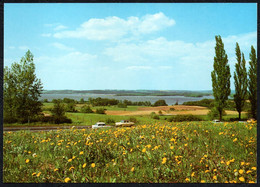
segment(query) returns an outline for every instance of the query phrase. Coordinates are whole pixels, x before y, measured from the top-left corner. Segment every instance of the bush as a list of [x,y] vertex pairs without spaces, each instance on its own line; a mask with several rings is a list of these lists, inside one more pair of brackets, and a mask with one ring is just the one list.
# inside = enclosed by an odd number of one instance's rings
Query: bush
[[201,121],[202,119],[200,117],[189,114],[190,115],[179,115],[173,116],[167,119],[169,120],[166,121],[172,122],[176,122],[191,121]]
[[108,118],[107,118],[105,122],[108,124],[115,123],[114,119]]
[[158,114],[157,116],[155,112],[151,112],[150,116],[151,116],[152,119],[156,119],[159,120],[160,119]]
[[92,109],[91,110],[90,106],[89,106],[86,105],[82,106],[80,111],[83,113],[94,113]]
[[[208,113],[207,115],[210,120],[216,119],[217,118],[218,119],[219,118],[219,114],[216,108],[214,107],[212,108],[211,109]],[[226,113],[223,109],[222,114],[224,117],[226,114]]]
[[118,105],[118,108],[127,108],[127,104],[123,103],[118,103],[117,107]]
[[129,121],[136,123],[138,122],[136,118],[132,117],[130,117]]
[[77,112],[77,110],[75,108],[75,104],[73,103],[68,103],[66,106],[66,112]]
[[153,106],[169,106],[167,105],[165,100],[159,100],[155,102]]
[[96,113],[99,114],[105,114],[105,109],[103,108],[98,108],[100,109],[96,109]]

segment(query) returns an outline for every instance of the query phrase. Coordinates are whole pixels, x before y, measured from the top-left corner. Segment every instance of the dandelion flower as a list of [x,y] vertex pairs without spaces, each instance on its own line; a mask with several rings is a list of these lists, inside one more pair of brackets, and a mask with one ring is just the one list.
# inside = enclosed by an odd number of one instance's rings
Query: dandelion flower
[[32,176],[35,176],[36,175],[35,171],[33,174],[32,172]]
[[41,173],[40,171],[37,175],[38,178],[41,174]]
[[151,147],[150,143],[148,146],[147,144],[147,148],[150,148]]
[[205,183],[205,180],[201,180],[201,183]]
[[245,163],[246,162],[241,162],[241,166],[243,166]]
[[228,161],[227,160],[226,165],[230,165],[230,161]]
[[54,172],[59,170],[56,168],[55,167]]
[[146,148],[145,147],[142,151],[144,154],[146,152]]
[[73,159],[69,159],[68,162],[71,162],[72,160]]
[[73,156],[72,159],[75,159],[77,157]]
[[25,162],[28,163],[29,163],[30,160],[28,159],[27,158]]
[[191,177],[194,177],[195,176],[195,172],[194,171],[191,175]]
[[237,141],[237,139],[236,137],[233,141],[233,142]]
[[81,155],[85,152],[81,151],[80,154]]
[[185,181],[188,182],[191,180],[188,178],[186,178]]
[[69,168],[69,172],[70,171],[73,169],[75,169],[73,166]]
[[256,183],[253,181],[249,181],[249,183]]
[[134,171],[134,167],[132,167],[131,169],[132,173]]
[[244,170],[240,169],[242,170],[239,170],[239,173],[242,174],[244,173]]
[[256,170],[256,167],[253,167],[250,169],[255,170]]
[[238,179],[242,182],[244,182],[245,181],[244,177],[241,177]]
[[82,167],[85,168],[86,167],[86,163],[84,163]]
[[207,173],[211,171],[207,170],[204,172]]
[[175,147],[171,146],[170,149],[173,149]]
[[91,166],[93,169],[95,167],[95,163],[92,163]]
[[246,172],[247,174],[252,172],[253,171],[249,170]]
[[213,179],[216,180],[217,180],[217,176],[213,176]]
[[67,183],[70,181],[71,181],[71,179],[67,177],[67,179],[66,177],[64,181]]
[[164,157],[162,163],[163,164],[165,164],[167,159],[168,158]]

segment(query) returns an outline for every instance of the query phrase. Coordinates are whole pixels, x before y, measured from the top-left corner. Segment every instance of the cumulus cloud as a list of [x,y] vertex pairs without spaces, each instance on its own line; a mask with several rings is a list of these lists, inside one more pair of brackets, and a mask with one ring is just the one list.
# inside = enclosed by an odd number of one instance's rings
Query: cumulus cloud
[[166,16],[161,12],[151,15],[146,15],[141,18],[135,17],[133,16],[126,19],[122,19],[116,16],[108,17],[101,19],[92,18],[80,25],[80,27],[74,30],[58,32],[54,34],[54,37],[59,38],[82,38],[90,40],[114,40],[119,39],[128,34],[133,35],[147,34],[158,31],[175,24],[174,20]]
[[54,43],[51,44],[51,45],[61,50],[69,51],[73,51],[75,49],[67,46],[66,46],[63,44],[56,42]]
[[67,27],[63,25],[59,25],[55,27],[54,30],[56,31],[66,29]]

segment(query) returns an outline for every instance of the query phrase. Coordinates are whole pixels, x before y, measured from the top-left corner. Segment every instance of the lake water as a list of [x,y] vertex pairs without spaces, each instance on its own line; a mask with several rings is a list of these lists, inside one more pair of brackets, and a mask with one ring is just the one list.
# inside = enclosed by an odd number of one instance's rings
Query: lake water
[[82,97],[86,102],[90,97],[93,98],[97,98],[97,97],[113,99],[120,100],[128,100],[133,102],[144,101],[150,101],[153,105],[157,100],[161,100],[161,99],[165,100],[168,105],[174,105],[178,100],[178,104],[183,104],[183,102],[190,101],[196,101],[204,99],[214,99],[214,97],[212,96],[194,97],[174,96],[117,96],[113,94],[94,94],[89,93],[85,94],[41,94],[41,96],[40,100],[47,99],[50,101],[53,99],[59,99],[68,98],[72,99],[77,100],[79,101]]

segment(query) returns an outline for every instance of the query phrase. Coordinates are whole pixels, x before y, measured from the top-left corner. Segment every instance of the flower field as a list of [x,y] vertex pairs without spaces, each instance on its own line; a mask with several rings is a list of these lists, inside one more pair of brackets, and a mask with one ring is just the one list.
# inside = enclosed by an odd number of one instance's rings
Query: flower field
[[3,183],[15,182],[26,183],[37,182],[64,183],[76,182],[79,183],[146,183],[256,183],[256,168],[257,164],[256,153],[257,146],[256,123],[222,123],[200,122],[183,122],[181,123],[160,123],[141,125],[129,128],[116,128],[92,130],[80,129],[82,130],[73,129],[44,132],[32,132],[28,131],[8,132],[4,132],[3,163]]

